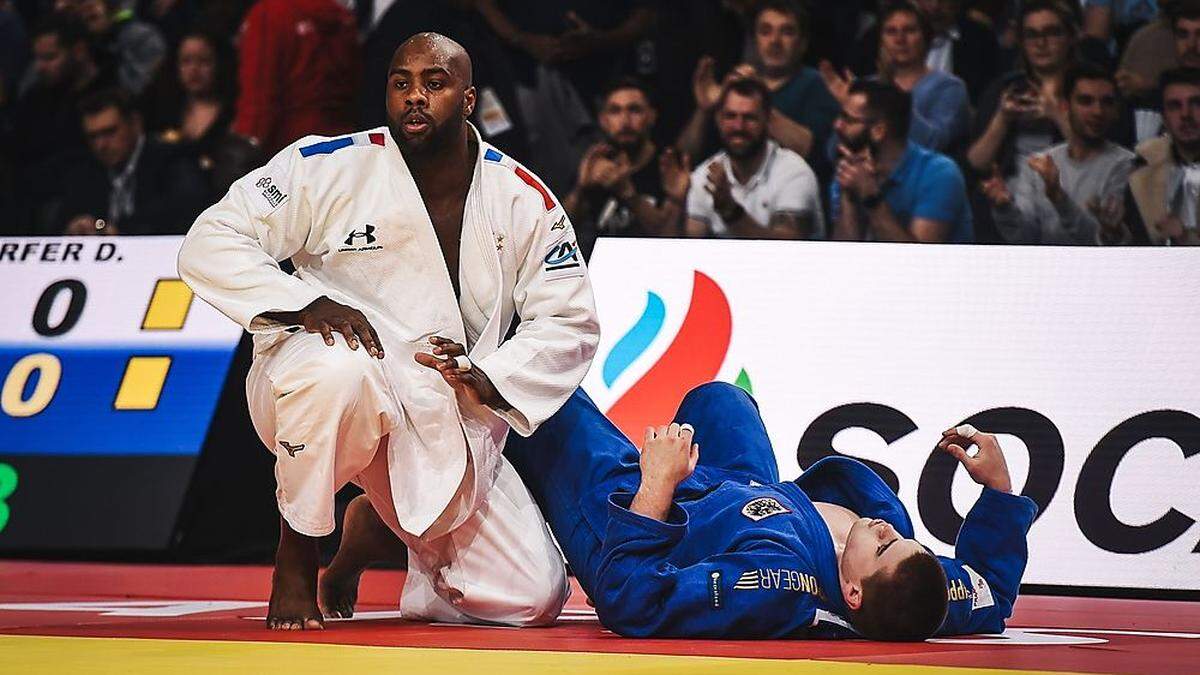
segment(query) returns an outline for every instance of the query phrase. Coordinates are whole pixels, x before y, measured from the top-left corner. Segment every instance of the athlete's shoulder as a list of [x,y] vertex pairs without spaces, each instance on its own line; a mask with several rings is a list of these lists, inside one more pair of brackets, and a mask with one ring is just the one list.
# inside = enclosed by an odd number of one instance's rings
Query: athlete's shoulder
[[559,207],[558,201],[541,179],[515,159],[491,145],[484,143],[481,147],[482,178],[487,183],[495,182],[496,187],[500,187],[503,192],[514,192],[539,200],[546,213]]
[[305,136],[291,145],[289,149],[297,154],[302,159],[314,161],[326,161],[326,158],[344,161],[350,161],[361,158],[361,153],[366,152],[383,150],[387,143],[387,132],[385,126],[374,129],[336,136],[321,136],[315,135]]

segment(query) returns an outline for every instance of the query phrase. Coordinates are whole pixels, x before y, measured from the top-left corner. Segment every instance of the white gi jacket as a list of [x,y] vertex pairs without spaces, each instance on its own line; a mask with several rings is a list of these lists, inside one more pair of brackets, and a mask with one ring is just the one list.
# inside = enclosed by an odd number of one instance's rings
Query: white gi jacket
[[[526,437],[561,406],[585,376],[598,341],[598,325],[591,288],[571,224],[557,200],[523,167],[481,139],[472,125],[479,152],[463,215],[459,272],[461,296],[457,303],[435,232],[410,171],[386,127],[338,138],[306,137],[284,149],[267,164],[235,182],[225,198],[199,215],[178,255],[180,276],[201,297],[255,335],[256,355],[270,349],[291,327],[266,320],[262,313],[299,310],[323,295],[362,311],[378,332],[387,357],[383,360],[402,418],[390,432],[389,471],[396,516],[404,530],[419,537],[443,512],[463,480],[469,448],[475,470],[472,504],[478,504],[492,485],[509,426]],[[458,401],[438,373],[413,362],[414,352],[429,349],[427,338],[438,333],[465,344],[472,362],[484,371],[513,409],[503,414]],[[291,257],[296,274],[283,274],[277,262]],[[521,320],[512,338],[505,340],[514,316]]]

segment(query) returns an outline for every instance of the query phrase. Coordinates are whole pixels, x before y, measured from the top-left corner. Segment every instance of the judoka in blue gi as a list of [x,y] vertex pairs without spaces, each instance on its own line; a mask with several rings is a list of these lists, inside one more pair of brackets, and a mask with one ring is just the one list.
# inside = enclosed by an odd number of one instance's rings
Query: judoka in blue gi
[[[833,637],[857,634],[873,639],[920,640],[935,634],[1001,633],[1011,612],[1027,560],[1026,534],[1037,512],[1033,500],[1012,494],[1009,471],[994,435],[947,430],[938,447],[956,457],[984,490],[960,529],[953,558],[936,556],[914,539],[911,519],[894,492],[866,465],[844,456],[821,459],[794,481],[780,481],[775,456],[753,398],[733,385],[709,382],[688,393],[670,426],[647,431],[641,452],[579,391],[530,438],[511,438],[505,452],[537,500],[584,591],[594,601],[601,623],[620,635],[725,638]],[[973,458],[965,451],[974,443],[980,450]]]
[[[953,558],[936,556],[913,538],[912,520],[894,492],[868,466],[844,456],[821,459],[794,481],[780,481],[775,456],[754,400],[742,390],[726,383],[709,383],[692,390],[683,400],[671,425],[648,430],[640,453],[580,389],[528,439],[510,434],[505,452],[541,508],[583,590],[593,601],[602,625],[623,636],[715,638],[827,638],[860,636],[883,640],[921,640],[935,634],[1001,633],[1012,610],[1027,561],[1026,535],[1038,510],[1031,499],[1011,494],[1011,481],[1001,448],[993,435],[959,428],[946,431],[937,447],[953,455],[984,490],[960,529]],[[370,525],[375,516],[361,499],[351,504],[339,559],[358,571],[386,553],[387,528]],[[973,444],[980,450],[972,457],[965,451]]]

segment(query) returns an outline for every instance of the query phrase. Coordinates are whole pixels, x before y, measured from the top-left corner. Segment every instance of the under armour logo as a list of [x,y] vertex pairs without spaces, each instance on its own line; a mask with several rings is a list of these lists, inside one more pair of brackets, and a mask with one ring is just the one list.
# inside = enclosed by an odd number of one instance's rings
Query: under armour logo
[[280,441],[280,445],[288,452],[289,456],[294,458],[297,452],[299,452],[305,449],[306,445],[302,443],[295,445],[285,441]]
[[366,224],[362,232],[352,230],[346,238],[344,243],[348,246],[353,246],[358,238],[365,238],[365,245],[375,244],[376,238],[373,234],[376,228],[374,225]]

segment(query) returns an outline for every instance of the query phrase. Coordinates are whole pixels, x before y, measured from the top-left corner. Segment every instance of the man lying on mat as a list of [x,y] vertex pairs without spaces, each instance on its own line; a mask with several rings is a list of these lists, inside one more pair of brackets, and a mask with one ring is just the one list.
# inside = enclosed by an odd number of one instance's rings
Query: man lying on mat
[[[966,427],[946,431],[937,447],[955,456],[985,490],[960,529],[955,558],[936,556],[914,539],[911,519],[895,494],[870,468],[852,459],[834,456],[817,462],[794,481],[779,481],[775,457],[753,398],[731,384],[709,383],[689,392],[671,426],[647,431],[641,454],[580,390],[530,438],[510,438],[505,452],[537,500],[584,591],[593,599],[601,623],[620,635],[644,637],[757,638],[862,636],[883,640],[921,640],[932,635],[1000,632],[1011,613],[1027,559],[1026,534],[1037,511],[1030,498],[1012,495],[1008,468],[995,437]],[[973,444],[980,449],[974,458],[965,451]]]

